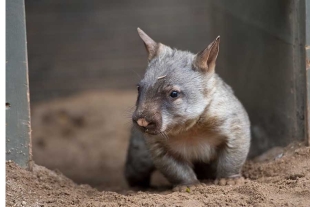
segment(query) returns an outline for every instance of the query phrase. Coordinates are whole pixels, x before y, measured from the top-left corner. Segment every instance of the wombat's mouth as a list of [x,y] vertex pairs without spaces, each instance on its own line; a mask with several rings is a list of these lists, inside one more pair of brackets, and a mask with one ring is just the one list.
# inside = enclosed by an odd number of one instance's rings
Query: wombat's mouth
[[145,127],[140,126],[136,123],[134,121],[134,125],[142,132],[150,135],[157,135],[163,133],[158,129],[149,129]]

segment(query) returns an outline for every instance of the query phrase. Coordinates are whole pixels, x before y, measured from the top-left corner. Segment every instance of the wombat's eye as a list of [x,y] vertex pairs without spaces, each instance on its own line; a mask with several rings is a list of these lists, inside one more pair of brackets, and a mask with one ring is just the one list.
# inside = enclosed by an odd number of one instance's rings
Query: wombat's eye
[[138,93],[140,89],[140,86],[139,85],[136,86],[137,88]]
[[170,97],[175,98],[177,98],[179,96],[179,92],[177,91],[173,91],[170,93]]

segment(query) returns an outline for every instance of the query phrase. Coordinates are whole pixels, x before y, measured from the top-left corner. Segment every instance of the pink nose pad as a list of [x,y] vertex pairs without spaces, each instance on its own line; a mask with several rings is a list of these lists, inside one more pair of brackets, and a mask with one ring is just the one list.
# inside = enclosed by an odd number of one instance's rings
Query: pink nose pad
[[148,123],[144,118],[141,118],[137,120],[137,124],[142,127],[145,127],[149,125],[149,121]]

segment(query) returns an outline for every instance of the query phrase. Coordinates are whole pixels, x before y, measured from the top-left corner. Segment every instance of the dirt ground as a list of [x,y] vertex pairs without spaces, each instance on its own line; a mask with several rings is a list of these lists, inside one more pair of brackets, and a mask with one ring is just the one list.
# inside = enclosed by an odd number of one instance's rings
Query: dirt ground
[[[135,100],[136,91],[109,91],[105,92],[90,92],[63,99],[53,101],[32,106],[33,153],[35,163],[33,172],[20,168],[13,162],[6,162],[6,192],[7,206],[160,206],[300,206],[310,206],[310,148],[297,143],[291,145],[285,148],[275,148],[255,159],[246,163],[243,173],[247,179],[245,184],[234,186],[217,186],[213,185],[198,188],[190,192],[183,193],[173,192],[168,188],[153,188],[146,191],[134,191],[127,186],[123,176],[123,167],[126,155],[130,127],[131,123],[130,116]],[[158,174],[152,180],[153,186],[162,186],[168,183]]]

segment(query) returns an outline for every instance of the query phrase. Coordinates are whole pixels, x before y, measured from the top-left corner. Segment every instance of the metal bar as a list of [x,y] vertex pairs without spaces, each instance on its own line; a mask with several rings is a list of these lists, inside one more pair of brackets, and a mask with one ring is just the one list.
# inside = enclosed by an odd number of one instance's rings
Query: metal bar
[[[293,88],[295,111],[297,119],[295,119],[294,126],[295,131],[293,138],[305,140],[308,134],[307,132],[308,126],[307,115],[306,113],[307,105],[306,101],[307,97],[307,80],[305,70],[306,66],[305,61],[305,0],[294,0],[291,4],[291,9],[290,13],[291,17],[291,26],[293,46],[292,54],[292,58],[293,68],[292,66],[293,74],[292,78],[294,85],[293,83]],[[300,131],[302,125],[304,131]]]
[[306,65],[306,79],[307,85],[306,83],[307,91],[306,107],[307,127],[307,131],[306,136],[307,144],[310,145],[310,1],[305,1],[305,47],[306,59],[305,63]]
[[6,159],[14,161],[19,165],[26,168],[31,168],[30,163],[32,159],[31,146],[31,135],[30,112],[28,70],[26,36],[25,13],[25,9],[24,0],[10,0],[6,2]]

